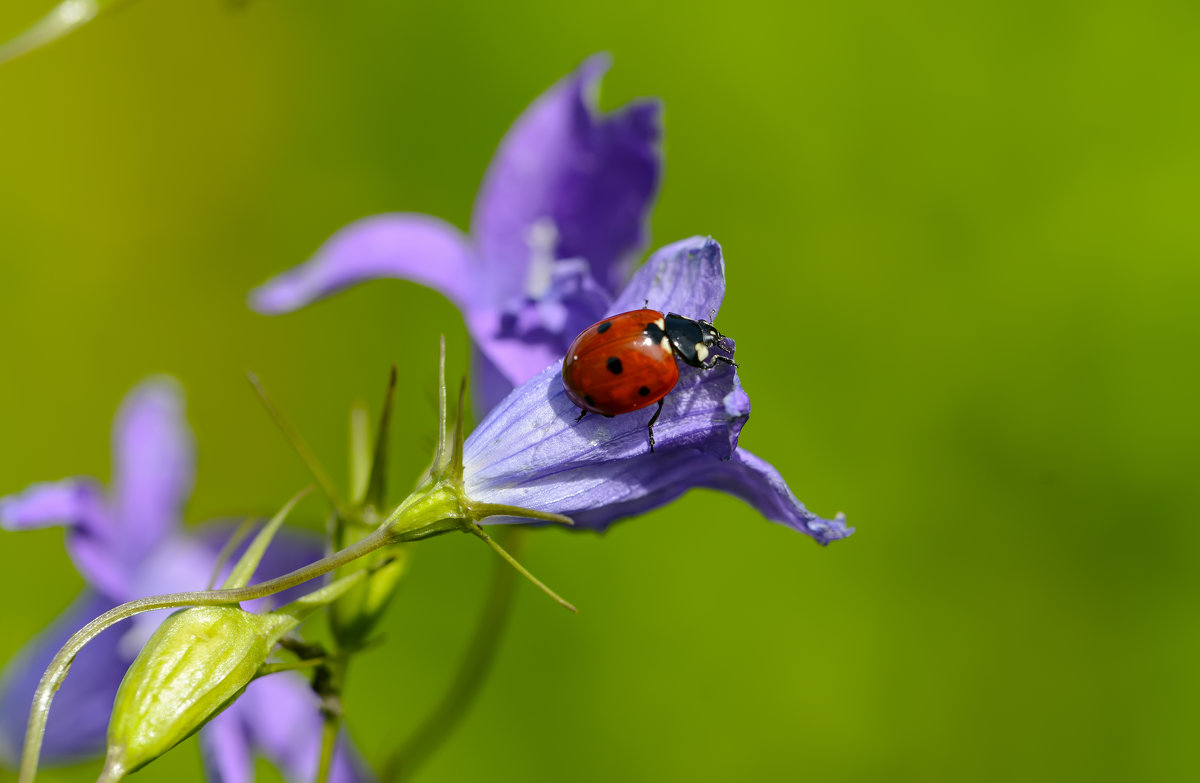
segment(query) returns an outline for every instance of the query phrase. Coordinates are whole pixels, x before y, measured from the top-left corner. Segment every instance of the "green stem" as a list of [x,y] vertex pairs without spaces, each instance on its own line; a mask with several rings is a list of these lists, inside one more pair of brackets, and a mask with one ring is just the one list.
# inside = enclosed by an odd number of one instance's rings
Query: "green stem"
[[[517,582],[517,572],[503,563],[497,562],[488,594],[488,601],[454,681],[432,713],[410,738],[388,759],[380,775],[380,783],[400,783],[411,778],[417,771],[449,737],[470,708],[488,674],[510,613]],[[514,553],[519,554],[525,538],[526,529],[512,527],[503,538]]]
[[341,722],[340,710],[323,709],[323,720],[321,750],[317,775],[315,783],[328,783]]
[[19,771],[18,783],[34,783],[50,706],[54,695],[64,680],[74,659],[82,648],[100,633],[115,623],[142,613],[158,609],[194,606],[214,606],[229,605],[264,597],[293,587],[323,575],[393,542],[397,538],[387,524],[354,544],[330,556],[272,580],[256,585],[232,589],[175,593],[132,601],[114,608],[89,623],[67,640],[49,664],[36,690],[31,708]]

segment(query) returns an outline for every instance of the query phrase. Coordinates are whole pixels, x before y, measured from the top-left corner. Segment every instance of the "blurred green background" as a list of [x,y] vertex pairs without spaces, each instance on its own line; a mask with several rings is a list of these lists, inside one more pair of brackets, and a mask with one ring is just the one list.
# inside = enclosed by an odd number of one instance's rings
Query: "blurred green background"
[[[185,383],[201,461],[189,521],[274,508],[308,479],[250,393],[243,372],[256,370],[333,470],[344,475],[347,406],[360,395],[378,404],[389,363],[402,362],[393,485],[402,490],[425,465],[433,439],[435,334],[447,333],[453,374],[466,367],[467,339],[457,311],[437,294],[404,282],[377,282],[283,319],[255,316],[242,303],[250,287],[305,258],[333,231],[357,217],[388,210],[426,211],[466,227],[475,190],[496,143],[526,103],[593,51],[615,55],[601,104],[657,94],[666,104],[666,176],[652,225],[654,245],[705,232],[725,245],[730,286],[720,327],[738,339],[743,380],[756,405],[742,443],[775,462],[808,507],[826,515],[843,509],[859,533],[824,550],[727,497],[703,491],[600,536],[543,530],[529,543],[527,565],[582,609],[573,617],[523,585],[512,625],[478,706],[425,771],[424,781],[790,780],[832,781],[1185,780],[1199,775],[1197,652],[1197,382],[1200,204],[1200,8],[1191,2],[773,3],[451,4],[407,1],[145,0],[0,71],[0,494],[70,474],[109,475],[109,426],[120,397],[149,371],[171,372]],[[388,643],[361,658],[348,693],[352,732],[369,759],[382,760],[442,693],[481,606],[493,555],[456,535],[421,544],[412,575],[387,619]],[[81,584],[54,531],[1,538],[2,660],[68,603]],[[200,780],[198,749],[190,740],[138,779]],[[0,3],[0,37],[15,33],[51,7],[46,0]],[[96,764],[43,775],[45,781],[93,780]],[[301,517],[317,529],[321,505],[310,501]]]

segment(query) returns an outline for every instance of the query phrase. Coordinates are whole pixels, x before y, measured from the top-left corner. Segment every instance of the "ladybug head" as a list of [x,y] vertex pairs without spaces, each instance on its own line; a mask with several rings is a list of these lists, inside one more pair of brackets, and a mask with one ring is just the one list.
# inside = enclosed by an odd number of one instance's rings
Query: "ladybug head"
[[718,345],[725,351],[732,351],[732,347],[728,342],[725,336],[709,321],[701,320],[697,320],[696,322],[700,329],[704,346],[710,346]]

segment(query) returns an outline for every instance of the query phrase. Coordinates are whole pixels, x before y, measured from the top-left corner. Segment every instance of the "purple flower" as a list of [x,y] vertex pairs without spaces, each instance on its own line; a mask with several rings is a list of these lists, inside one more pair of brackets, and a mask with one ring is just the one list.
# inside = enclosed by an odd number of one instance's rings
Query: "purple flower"
[[650,99],[633,102],[617,113],[598,115],[592,97],[609,60],[596,55],[532,103],[505,136],[485,176],[475,204],[469,237],[437,218],[400,212],[362,219],[338,232],[306,263],[275,278],[251,293],[252,307],[268,315],[289,312],[355,284],[375,278],[392,277],[420,282],[442,292],[461,309],[474,342],[477,403],[486,411],[516,387],[561,357],[576,334],[607,311],[645,240],[647,218],[660,179],[659,103]]
[[[655,430],[656,450],[650,453],[646,429],[653,408],[609,418],[590,416],[576,423],[577,409],[564,392],[560,360],[531,378],[502,401],[467,438],[464,453],[465,492],[473,501],[504,504],[569,515],[579,526],[602,530],[614,521],[664,505],[694,487],[711,487],[742,498],[770,519],[807,534],[824,544],[851,534],[841,514],[826,520],[806,510],[771,464],[741,448],[737,441],[750,412],[749,398],[741,386],[736,369],[722,364],[708,371],[681,365],[679,382],[667,398]],[[648,300],[653,308],[702,319],[720,308],[725,289],[724,264],[720,246],[711,239],[697,237],[674,243],[654,253],[610,306],[609,315],[636,309]]]
[[[137,386],[123,402],[114,430],[114,477],[109,492],[93,479],[79,478],[34,485],[21,494],[0,499],[0,528],[16,531],[59,525],[66,527],[66,546],[88,586],[69,608],[9,664],[0,683],[0,761],[13,766],[18,760],[33,692],[46,665],[69,636],[93,618],[122,602],[155,594],[205,588],[219,551],[230,531],[227,526],[207,527],[193,533],[184,532],[181,515],[193,484],[193,441],[185,422],[182,394],[170,379],[154,379]],[[294,781],[309,781],[315,774],[321,729],[316,696],[300,677],[273,674],[252,683],[243,696],[201,731],[200,739],[210,780],[235,783],[253,780],[253,755],[261,752]],[[65,763],[103,754],[110,710],[124,672],[164,615],[156,611],[105,631],[78,656],[51,709],[42,754],[47,763]],[[275,577],[321,557],[323,548],[317,539],[279,535],[259,567],[259,578]],[[344,743],[335,761],[333,780],[347,783],[369,779]],[[272,597],[276,603],[290,600],[286,593]]]

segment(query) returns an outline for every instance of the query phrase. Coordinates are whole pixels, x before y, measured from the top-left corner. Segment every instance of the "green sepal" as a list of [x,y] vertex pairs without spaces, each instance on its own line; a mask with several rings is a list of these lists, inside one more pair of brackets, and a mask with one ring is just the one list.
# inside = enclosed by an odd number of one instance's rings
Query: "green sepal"
[[438,445],[432,462],[419,481],[417,489],[390,514],[381,526],[393,542],[411,542],[451,532],[471,533],[489,544],[497,553],[533,584],[562,606],[574,612],[575,608],[534,576],[482,530],[479,524],[485,518],[497,516],[514,516],[572,525],[573,521],[564,515],[513,506],[471,501],[466,492],[464,478],[465,404],[466,380],[460,385],[456,417],[452,427],[448,422],[446,406],[445,361],[445,341],[442,337],[439,370],[439,414]]
[[[367,438],[367,414],[364,405],[351,411],[351,435],[352,495],[359,516],[354,520],[337,513],[333,522],[334,549],[342,549],[372,533],[378,525],[378,510],[385,500],[389,434],[397,377],[396,366],[391,367],[373,448]],[[331,633],[341,649],[358,649],[367,642],[394,595],[399,582],[408,570],[409,550],[400,544],[387,547],[370,556],[338,569],[335,573],[342,576],[364,569],[372,571],[365,581],[332,605],[328,614]]]
[[289,500],[262,528],[247,548],[222,585],[223,589],[245,587],[250,581],[269,545],[294,506],[312,490],[306,488]]

